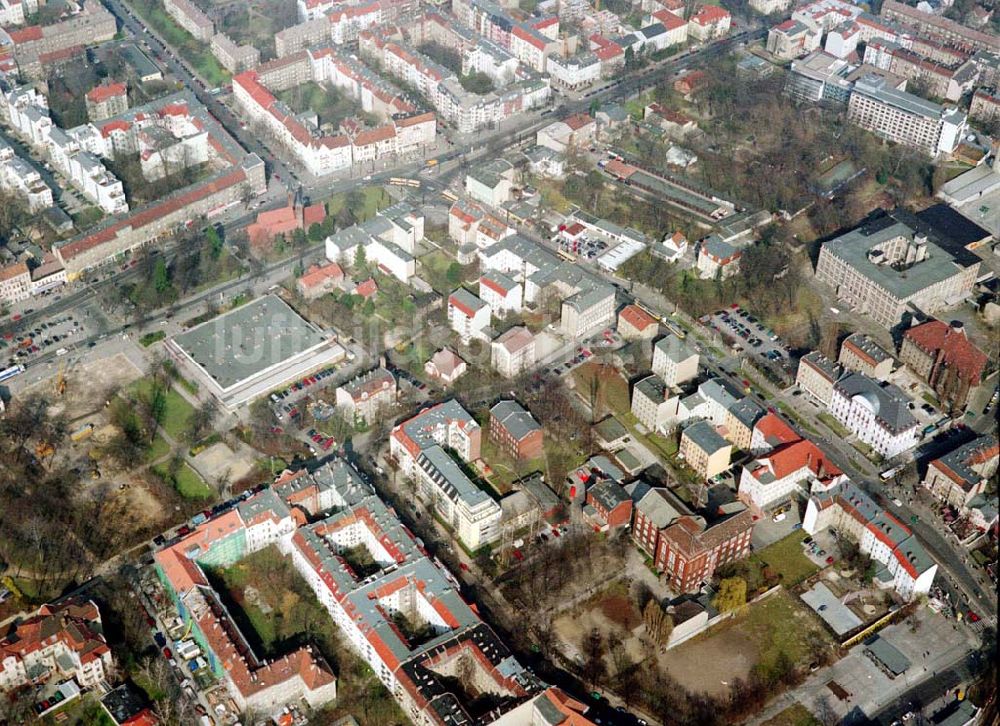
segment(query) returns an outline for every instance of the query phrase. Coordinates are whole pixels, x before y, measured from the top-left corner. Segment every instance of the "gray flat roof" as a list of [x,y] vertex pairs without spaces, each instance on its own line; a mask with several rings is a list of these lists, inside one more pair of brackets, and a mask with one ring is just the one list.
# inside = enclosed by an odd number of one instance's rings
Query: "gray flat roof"
[[910,667],[911,663],[908,658],[894,646],[882,637],[876,636],[873,640],[868,642],[864,650],[880,662],[891,672],[896,675],[902,674]]
[[223,389],[227,389],[272,367],[301,354],[325,342],[326,338],[319,330],[305,320],[283,301],[275,296],[267,295],[201,324],[173,338],[174,343],[211,377]]
[[841,636],[861,626],[863,621],[838,599],[834,595],[824,583],[818,583],[811,589],[802,593],[801,598],[808,605],[831,627],[837,635]]
[[928,257],[905,270],[898,270],[886,264],[877,264],[868,257],[870,251],[898,237],[903,237],[912,240],[918,232],[911,226],[890,216],[886,216],[863,225],[823,244],[823,248],[855,269],[867,278],[900,300],[907,299],[921,291],[958,273],[962,265],[933,239],[926,242]]

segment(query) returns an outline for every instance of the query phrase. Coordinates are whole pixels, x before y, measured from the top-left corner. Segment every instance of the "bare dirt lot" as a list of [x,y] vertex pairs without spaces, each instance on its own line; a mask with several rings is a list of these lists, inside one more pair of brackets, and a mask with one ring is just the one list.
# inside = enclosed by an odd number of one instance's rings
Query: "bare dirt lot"
[[71,423],[103,408],[108,392],[125,387],[141,376],[141,372],[122,352],[105,358],[70,364],[63,373],[66,383],[65,393],[61,396],[57,394],[56,387],[59,374],[58,368],[53,368],[52,376],[26,390],[26,394],[36,393],[44,396],[52,402],[51,413],[56,414],[64,413]]
[[[641,633],[642,618],[621,583],[615,584],[566,612],[554,621],[553,626],[564,652],[572,658],[580,657],[582,640],[594,627],[606,637],[614,633],[621,638],[626,651],[634,663],[648,658],[647,650],[637,633]],[[609,669],[612,663],[608,660]]]
[[242,447],[244,451],[234,452],[226,443],[220,442],[210,446],[195,457],[193,462],[196,469],[208,482],[214,482],[224,478],[231,482],[238,481],[251,472],[254,466],[252,452],[246,447]]

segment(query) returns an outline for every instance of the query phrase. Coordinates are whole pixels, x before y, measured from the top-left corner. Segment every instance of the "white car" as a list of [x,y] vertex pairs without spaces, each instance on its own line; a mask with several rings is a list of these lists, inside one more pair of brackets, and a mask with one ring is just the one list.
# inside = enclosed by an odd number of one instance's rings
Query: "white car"
[[897,498],[893,498],[892,503],[897,507],[902,507],[903,505],[902,501]]

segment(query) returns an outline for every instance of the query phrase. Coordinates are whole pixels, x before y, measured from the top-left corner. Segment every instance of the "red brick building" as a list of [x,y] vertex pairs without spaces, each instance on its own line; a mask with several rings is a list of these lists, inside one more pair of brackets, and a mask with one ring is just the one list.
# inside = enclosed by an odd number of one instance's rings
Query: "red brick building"
[[657,569],[667,573],[674,589],[684,592],[698,591],[702,583],[710,579],[718,567],[732,561],[745,557],[749,554],[753,522],[750,510],[745,510],[707,528],[702,519],[687,515],[682,516],[660,533],[654,563]]
[[619,483],[610,478],[601,480],[588,489],[586,497],[586,503],[595,510],[597,519],[605,523],[608,528],[612,528],[629,525],[631,521],[633,504],[628,494]]
[[688,513],[671,502],[666,490],[662,488],[650,488],[643,484],[639,485],[647,488],[641,495],[637,490],[632,493],[634,504],[634,514],[632,526],[632,538],[638,547],[652,557],[656,555],[661,532],[681,516]]
[[967,403],[969,392],[981,383],[988,357],[969,340],[962,323],[955,321],[951,325],[935,320],[910,328],[905,332],[900,351],[900,359],[933,388],[942,404],[954,410],[963,409]]
[[491,408],[489,433],[490,439],[515,460],[523,461],[541,457],[543,453],[543,430],[527,410],[515,401],[500,401]]

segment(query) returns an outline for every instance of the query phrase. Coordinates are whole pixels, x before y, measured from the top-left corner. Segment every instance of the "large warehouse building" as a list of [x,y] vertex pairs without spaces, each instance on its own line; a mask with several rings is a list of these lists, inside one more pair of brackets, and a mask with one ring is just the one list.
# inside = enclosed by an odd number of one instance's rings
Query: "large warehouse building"
[[332,334],[325,333],[305,320],[281,299],[273,295],[268,295],[210,320],[174,337],[167,342],[167,349],[174,360],[228,408],[235,408],[314,369],[340,362],[346,357],[346,352]]

